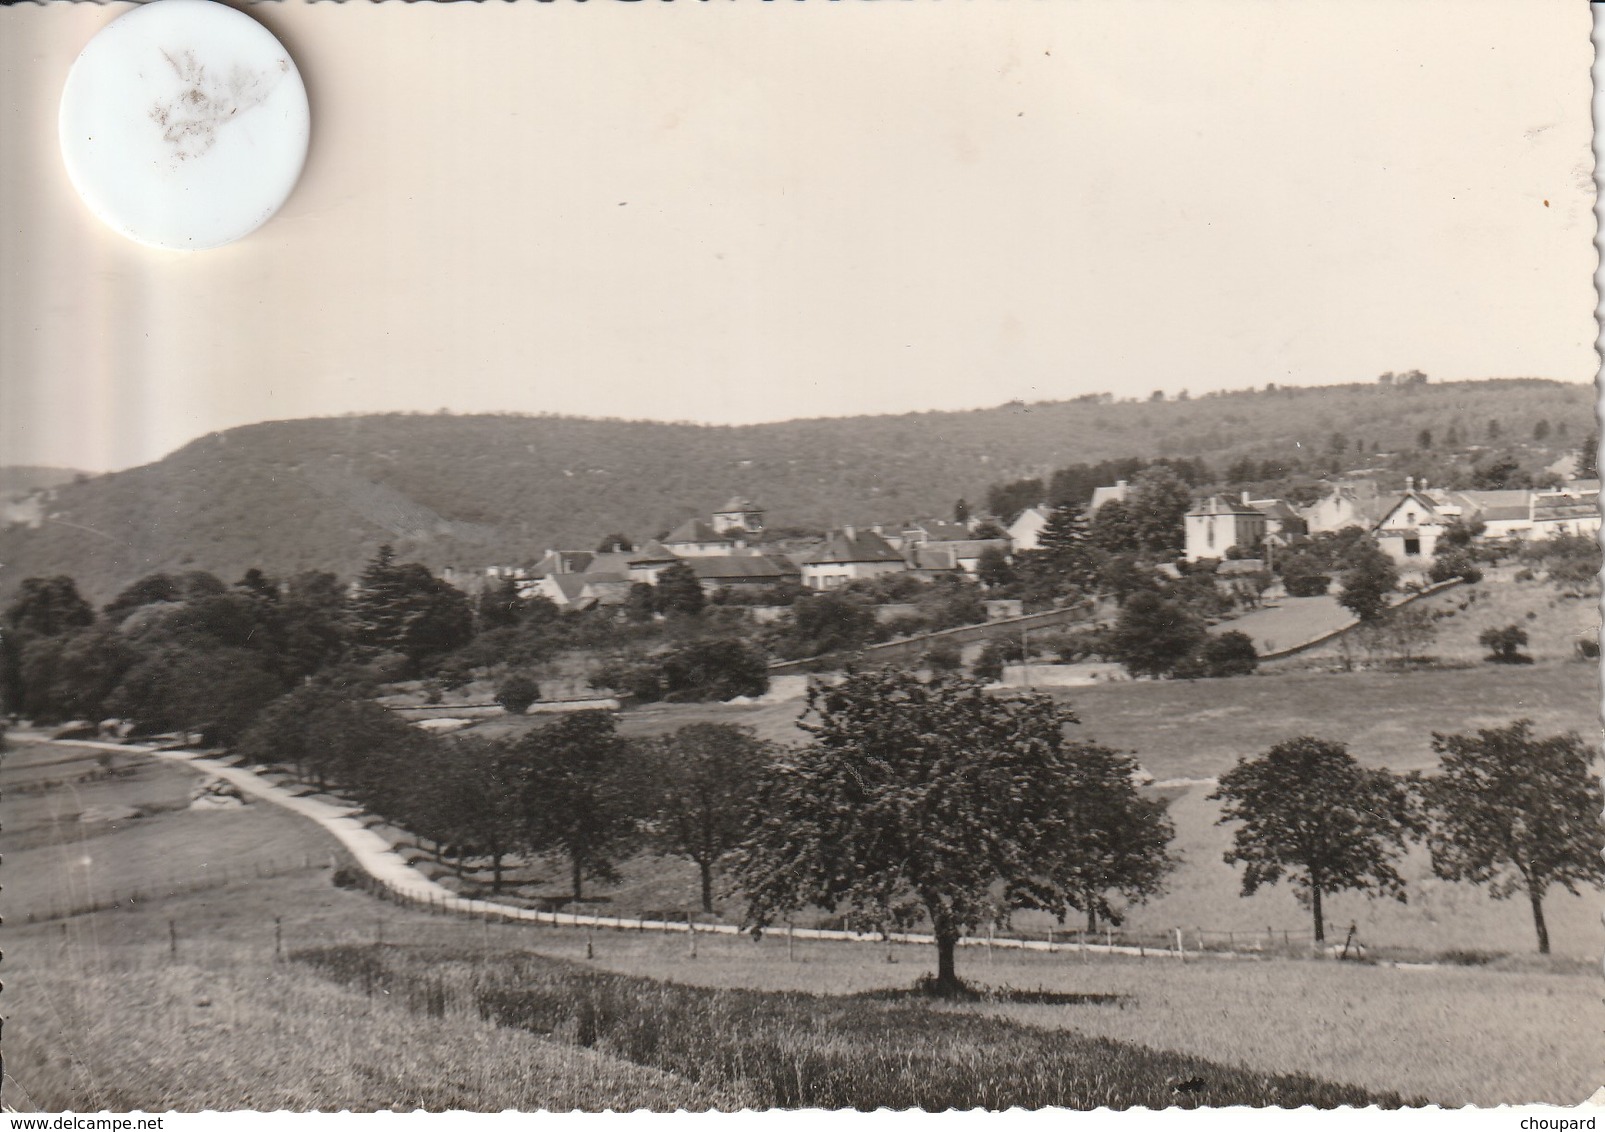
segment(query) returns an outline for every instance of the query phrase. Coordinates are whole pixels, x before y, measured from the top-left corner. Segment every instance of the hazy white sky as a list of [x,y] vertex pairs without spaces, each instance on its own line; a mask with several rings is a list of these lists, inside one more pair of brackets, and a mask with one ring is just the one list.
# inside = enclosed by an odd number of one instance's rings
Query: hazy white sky
[[998,404],[1009,399],[1374,379],[1383,370],[1420,367],[1437,379],[1530,375],[1582,381],[1595,375],[1589,11],[1571,0],[1107,3],[710,4],[314,5],[294,0],[248,8],[290,47],[310,88],[315,148],[295,197],[265,228],[233,247],[191,255],[145,250],[102,230],[71,191],[57,151],[54,114],[67,67],[89,37],[127,4],[0,7],[0,461],[112,468],[153,459],[198,434],[255,420],[369,410],[515,410],[729,422]]

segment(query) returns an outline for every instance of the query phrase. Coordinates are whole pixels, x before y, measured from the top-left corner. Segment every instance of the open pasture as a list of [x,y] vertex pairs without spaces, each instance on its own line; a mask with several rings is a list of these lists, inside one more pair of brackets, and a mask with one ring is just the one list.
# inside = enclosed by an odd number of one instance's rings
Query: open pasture
[[[266,879],[241,866],[226,887],[144,900],[123,910],[30,925],[18,914],[8,947],[9,1074],[33,1107],[366,1107],[699,1106],[741,1103],[739,1091],[696,1085],[678,1076],[494,1026],[463,1013],[418,1021],[381,997],[335,988],[274,958],[274,951],[386,942],[448,947],[483,956],[527,950],[583,964],[588,943],[597,968],[703,986],[835,995],[905,988],[934,967],[934,949],[875,944],[850,945],[700,934],[693,958],[687,936],[492,925],[403,909],[332,885],[326,865]],[[1039,1006],[997,1000],[953,1007],[1130,1042],[1259,1073],[1297,1073],[1449,1104],[1548,1099],[1571,1102],[1593,1069],[1594,1050],[1577,1038],[1601,1028],[1590,974],[1481,968],[1403,971],[1309,960],[1179,962],[1010,952],[969,945],[960,952],[960,973],[975,983],[1073,996]],[[237,811],[167,813],[168,827],[140,826],[137,836],[171,844],[172,854],[128,859],[130,867],[169,868],[203,845],[220,853],[283,837],[328,858],[321,832],[292,814],[260,804]],[[58,853],[29,856],[27,883],[40,893],[70,881]],[[1432,1053],[1401,1056],[1408,1040]],[[138,802],[137,779],[119,779]],[[1503,1019],[1498,1032],[1484,1029],[1490,1016]]]

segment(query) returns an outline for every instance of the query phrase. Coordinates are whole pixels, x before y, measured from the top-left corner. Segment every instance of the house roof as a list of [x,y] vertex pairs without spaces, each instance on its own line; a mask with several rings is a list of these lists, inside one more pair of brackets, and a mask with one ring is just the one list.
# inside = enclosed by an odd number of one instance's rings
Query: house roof
[[1469,517],[1483,520],[1524,518],[1528,515],[1531,493],[1526,490],[1498,490],[1494,491],[1464,491],[1455,493],[1452,498],[1461,504]]
[[549,552],[529,570],[530,576],[538,578],[550,575],[562,575],[581,572],[587,569],[595,556],[592,552],[555,550]]
[[1105,503],[1116,500],[1124,502],[1129,492],[1129,487],[1127,483],[1122,482],[1111,486],[1103,486],[1095,487],[1087,509],[1089,515],[1097,510]]
[[779,581],[800,576],[800,568],[789,560],[781,556],[697,556],[684,559],[700,581],[715,583],[726,581],[757,581],[766,580]]
[[545,581],[559,592],[564,602],[571,604],[579,599],[586,585],[586,576],[581,573],[548,574]]
[[1044,507],[1029,507],[1022,511],[1008,527],[1009,532],[1014,532],[1016,528],[1029,520],[1038,525],[1044,524],[1051,515],[1051,511]]
[[945,520],[929,520],[910,524],[903,533],[923,533],[927,542],[950,542],[968,540],[973,536],[970,529],[962,524]]
[[758,512],[762,510],[743,497],[734,495],[716,514],[727,514],[743,512]]
[[1246,503],[1220,495],[1214,495],[1203,500],[1186,513],[1190,516],[1202,516],[1230,514],[1261,516],[1262,512]]
[[822,544],[800,561],[805,565],[888,562],[904,563],[904,558],[881,536],[872,531],[847,528],[831,532]]
[[[1392,502],[1372,526],[1377,529],[1407,504],[1412,503],[1424,512],[1422,518],[1429,523],[1443,523],[1443,518],[1436,503],[1419,491],[1413,489],[1405,492]],[[1399,533],[1396,527],[1395,533]]]
[[1544,494],[1533,497],[1531,514],[1533,522],[1550,521],[1572,521],[1589,518],[1598,517],[1600,513],[1598,505],[1595,500],[1561,495]]
[[1300,521],[1303,517],[1286,501],[1279,499],[1248,500],[1249,506],[1271,518],[1282,521]]
[[709,524],[698,518],[692,518],[683,523],[661,541],[664,546],[671,546],[678,544],[727,543],[734,541],[718,532]]
[[650,540],[629,558],[629,566],[650,564],[669,563],[679,560],[679,556],[670,551],[660,542],[656,540]]

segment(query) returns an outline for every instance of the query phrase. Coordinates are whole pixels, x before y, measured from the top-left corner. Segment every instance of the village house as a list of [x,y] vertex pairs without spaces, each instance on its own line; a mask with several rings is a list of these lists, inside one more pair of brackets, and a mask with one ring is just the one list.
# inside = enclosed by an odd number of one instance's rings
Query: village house
[[1128,480],[1118,480],[1114,486],[1100,486],[1095,488],[1087,508],[1087,514],[1090,519],[1106,502],[1117,501],[1123,503],[1127,503],[1130,490]]
[[1052,513],[1050,509],[1038,506],[1025,509],[1008,527],[1006,532],[1014,552],[1031,551],[1040,549],[1040,537]]
[[821,545],[803,557],[799,563],[803,585],[814,590],[834,589],[853,580],[906,571],[907,564],[902,554],[890,545],[884,537],[871,530],[859,530],[849,526],[831,532]]
[[729,534],[721,532],[704,520],[694,518],[686,521],[660,540],[661,545],[679,557],[727,555],[746,545],[745,530],[734,530]]
[[1336,485],[1331,493],[1302,512],[1308,533],[1315,534],[1353,527],[1372,529],[1390,507],[1373,480],[1357,479],[1342,482]]
[[784,555],[757,555],[700,557],[684,559],[694,572],[705,591],[735,590],[801,583],[802,569]]
[[1445,493],[1426,492],[1429,497],[1440,502],[1440,510],[1452,520],[1457,518],[1468,526],[1480,522],[1483,526],[1481,537],[1489,539],[1525,539],[1532,533],[1532,492],[1524,490],[1472,491]]
[[1224,559],[1229,551],[1235,548],[1245,551],[1258,548],[1264,540],[1267,529],[1267,515],[1246,502],[1216,494],[1204,500],[1186,513],[1184,519],[1185,557],[1190,563],[1206,559]]
[[1380,549],[1402,565],[1435,556],[1437,543],[1457,516],[1445,513],[1449,508],[1416,487],[1413,477],[1407,477],[1406,490],[1387,510],[1371,531]]
[[988,549],[996,549],[1006,555],[1011,545],[1007,539],[971,539],[917,544],[903,547],[903,554],[909,569],[926,576],[959,572],[973,576],[978,570],[981,556]]
[[1597,536],[1601,528],[1598,481],[1577,481],[1565,488],[1533,494],[1530,505],[1530,537],[1535,540],[1545,540],[1557,537],[1581,535],[1592,537]]

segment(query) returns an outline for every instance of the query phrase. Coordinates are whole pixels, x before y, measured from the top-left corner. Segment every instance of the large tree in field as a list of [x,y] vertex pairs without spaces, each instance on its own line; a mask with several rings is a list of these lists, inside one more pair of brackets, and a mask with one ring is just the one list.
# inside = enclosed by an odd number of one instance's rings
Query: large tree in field
[[1550,952],[1550,942],[1541,904],[1548,889],[1556,884],[1576,895],[1579,885],[1598,887],[1605,883],[1605,831],[1600,818],[1605,798],[1593,765],[1598,753],[1573,732],[1540,739],[1532,735],[1532,721],[1524,719],[1503,728],[1480,729],[1474,733],[1433,736],[1433,748],[1440,756],[1440,772],[1422,783],[1430,821],[1428,840],[1435,874],[1445,879],[1486,885],[1498,900],[1524,891],[1530,902],[1540,953]]
[[1384,769],[1364,769],[1341,743],[1301,736],[1278,744],[1254,759],[1241,759],[1207,798],[1224,803],[1218,824],[1241,823],[1224,858],[1227,863],[1245,865],[1241,892],[1246,896],[1287,876],[1301,902],[1312,908],[1315,941],[1324,941],[1323,896],[1347,890],[1384,893],[1404,902],[1404,880],[1393,865],[1403,853],[1407,836],[1416,831],[1418,822],[1406,780]]
[[712,913],[714,869],[741,844],[761,777],[777,753],[773,745],[759,740],[750,728],[726,724],[696,723],[640,744],[645,794],[643,811],[649,815],[650,842],[660,853],[688,858],[698,866],[702,911]]
[[1100,918],[1119,925],[1124,912],[1110,902],[1111,893],[1120,895],[1128,905],[1161,893],[1166,874],[1178,863],[1168,849],[1175,832],[1161,800],[1143,797],[1136,784],[1137,761],[1132,756],[1092,743],[1068,743],[1064,749],[1067,768],[1067,842],[1063,847],[1061,877],[1070,904],[1085,913],[1088,931],[1096,931]]
[[580,711],[526,734],[517,747],[522,781],[521,800],[526,842],[535,852],[562,856],[568,861],[574,901],[583,899],[583,881],[588,878],[608,882],[618,879],[614,861],[633,842],[636,829],[635,798],[638,793],[628,744],[617,736],[614,714],[603,711]]
[[963,989],[954,967],[959,938],[986,923],[1002,923],[1013,909],[1037,908],[1063,917],[1070,907],[1056,856],[1068,841],[1065,793],[1069,777],[1063,727],[1075,718],[1044,695],[997,700],[976,682],[946,675],[926,683],[905,672],[851,672],[837,686],[812,688],[802,726],[813,741],[776,762],[761,785],[751,832],[737,859],[738,885],[748,896],[747,923],[758,931],[800,907],[844,908],[859,922],[903,929],[928,921],[938,949],[937,992],[951,995]]

